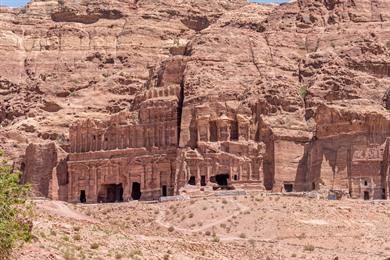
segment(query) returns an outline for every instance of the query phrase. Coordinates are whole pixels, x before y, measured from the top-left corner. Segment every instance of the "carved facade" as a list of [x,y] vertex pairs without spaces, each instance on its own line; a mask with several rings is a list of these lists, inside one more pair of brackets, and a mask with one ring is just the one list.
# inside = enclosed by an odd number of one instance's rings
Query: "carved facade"
[[354,115],[341,113],[333,115],[332,108],[326,108],[318,114],[315,136],[295,137],[290,131],[287,135],[279,134],[280,130],[267,126],[262,120],[262,115],[240,108],[241,104],[235,100],[221,102],[208,96],[206,101],[190,100],[184,103],[182,89],[178,84],[161,87],[153,87],[137,96],[130,112],[119,113],[106,122],[87,120],[76,122],[70,129],[70,147],[65,169],[67,174],[61,169],[61,176],[57,176],[58,186],[58,194],[52,197],[74,202],[109,202],[133,200],[155,200],[161,197],[179,194],[185,185],[191,185],[200,189],[207,187],[215,189],[255,188],[282,192],[322,190],[339,190],[353,198],[372,199],[385,199],[389,197],[389,120],[382,118],[358,118]]
[[390,187],[389,174],[389,165],[390,121],[379,114],[369,113],[358,116],[355,112],[347,111],[338,111],[330,107],[319,107],[316,120],[316,136],[307,141],[286,139],[274,137],[273,146],[274,183],[272,189],[278,191],[342,190],[352,198],[371,199],[388,199]]
[[146,91],[140,99],[139,108],[132,113],[121,113],[111,118],[110,122],[102,123],[91,120],[78,122],[70,128],[70,153],[68,163],[67,197],[67,201],[110,202],[137,199],[151,200],[157,199],[161,196],[173,195],[176,163],[176,152],[178,141],[178,116],[177,118],[179,87],[167,87],[154,91]]
[[[253,130],[251,127],[250,119],[244,115],[235,113],[228,113],[227,109],[221,104],[212,104],[195,106],[192,110],[194,120],[191,120],[193,125],[187,140],[185,134],[181,141],[183,148],[179,150],[178,159],[177,184],[177,188],[183,187],[187,183],[200,186],[212,185],[223,186],[230,186],[254,184],[259,187],[263,187],[263,155],[265,151],[264,143],[254,141]],[[218,111],[212,108],[217,105],[221,105],[221,109]],[[185,147],[185,142],[189,142],[189,147]]]

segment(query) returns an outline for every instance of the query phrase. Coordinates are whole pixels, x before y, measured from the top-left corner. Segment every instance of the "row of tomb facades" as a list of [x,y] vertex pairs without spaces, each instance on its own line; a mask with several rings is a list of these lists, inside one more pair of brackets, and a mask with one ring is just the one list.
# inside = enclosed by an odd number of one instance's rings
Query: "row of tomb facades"
[[[251,185],[276,191],[305,191],[325,189],[345,190],[354,198],[380,199],[389,197],[389,181],[388,177],[389,143],[386,137],[373,141],[367,135],[353,136],[346,139],[338,139],[326,138],[322,140],[307,141],[284,139],[275,135],[266,144],[255,137],[259,127],[251,116],[227,111],[215,111],[207,105],[194,106],[191,110],[190,116],[183,114],[180,99],[180,91],[178,87],[170,87],[159,90],[148,90],[135,111],[118,115],[106,123],[89,120],[78,122],[70,128],[70,153],[68,163],[68,178],[59,189],[64,193],[61,197],[69,201],[84,201],[91,202],[139,199],[149,200],[177,194],[186,185],[229,187],[230,186]],[[182,143],[180,136],[185,122],[189,122],[189,134],[195,142]]]

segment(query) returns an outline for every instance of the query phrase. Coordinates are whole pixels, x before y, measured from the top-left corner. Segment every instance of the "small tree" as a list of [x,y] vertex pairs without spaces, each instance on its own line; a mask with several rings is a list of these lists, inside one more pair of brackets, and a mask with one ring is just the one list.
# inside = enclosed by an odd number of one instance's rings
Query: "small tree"
[[12,172],[11,168],[3,157],[2,151],[0,151],[0,259],[8,259],[12,249],[21,241],[29,241],[31,237],[32,222],[31,221],[31,205],[28,204],[27,199],[30,188],[28,186],[20,184],[20,173],[16,172]]

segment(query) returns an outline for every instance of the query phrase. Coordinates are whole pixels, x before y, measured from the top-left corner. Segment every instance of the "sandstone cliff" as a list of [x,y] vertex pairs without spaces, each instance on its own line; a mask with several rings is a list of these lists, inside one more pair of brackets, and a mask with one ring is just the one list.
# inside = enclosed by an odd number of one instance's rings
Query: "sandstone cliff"
[[[122,111],[141,111],[144,103],[144,91],[177,85],[181,92],[179,99],[179,148],[197,148],[197,117],[202,106],[207,107],[208,116],[215,118],[225,115],[229,118],[239,118],[248,123],[248,139],[264,145],[263,171],[265,187],[278,183],[275,172],[280,173],[281,184],[285,174],[297,173],[296,180],[316,175],[314,168],[329,160],[329,175],[349,176],[347,165],[356,150],[351,145],[376,145],[380,150],[389,134],[390,32],[390,2],[385,0],[299,0],[293,3],[278,5],[250,4],[243,0],[187,1],[172,0],[168,1],[143,0],[127,1],[50,1],[34,0],[22,9],[0,9],[0,53],[3,58],[0,63],[0,145],[15,158],[22,153],[29,142],[38,143],[52,140],[69,152],[68,126],[79,119],[94,119],[106,121],[109,115]],[[219,151],[221,147],[207,148]],[[306,177],[299,177],[302,170]]]

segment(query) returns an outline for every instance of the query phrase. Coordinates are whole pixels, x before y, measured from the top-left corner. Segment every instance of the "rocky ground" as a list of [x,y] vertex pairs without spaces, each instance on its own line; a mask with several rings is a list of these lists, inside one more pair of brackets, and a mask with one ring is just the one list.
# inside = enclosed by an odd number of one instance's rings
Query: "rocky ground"
[[131,202],[112,204],[68,204],[63,202],[44,200],[36,200],[36,213],[33,232],[35,239],[14,254],[15,259],[238,259],[334,259],[386,259],[390,256],[389,226],[390,222],[389,201],[362,201],[345,199],[340,201],[332,201],[321,199],[312,199],[304,197],[289,197],[267,193],[252,191],[245,196],[201,197],[185,201],[158,203]]

